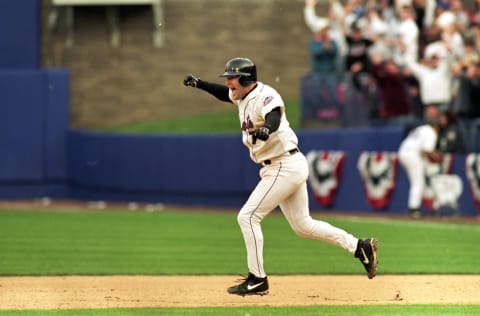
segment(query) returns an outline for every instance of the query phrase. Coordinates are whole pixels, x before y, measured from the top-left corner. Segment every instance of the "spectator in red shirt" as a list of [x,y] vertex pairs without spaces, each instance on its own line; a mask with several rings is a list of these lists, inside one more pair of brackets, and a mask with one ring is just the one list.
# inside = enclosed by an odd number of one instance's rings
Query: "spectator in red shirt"
[[378,54],[372,54],[371,57],[372,65],[370,69],[370,75],[375,81],[379,98],[378,116],[383,119],[388,119],[407,115],[411,113],[411,106],[405,77],[400,69],[392,60],[388,59],[383,60]]

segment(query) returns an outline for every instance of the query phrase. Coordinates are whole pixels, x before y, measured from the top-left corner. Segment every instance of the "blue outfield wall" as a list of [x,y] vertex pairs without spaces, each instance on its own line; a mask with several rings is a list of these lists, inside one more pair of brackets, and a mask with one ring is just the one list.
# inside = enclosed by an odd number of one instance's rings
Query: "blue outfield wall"
[[68,133],[69,184],[71,189],[70,193],[72,197],[82,199],[96,199],[134,201],[144,201],[186,204],[238,206],[244,201],[255,182],[258,172],[248,158],[248,153],[241,143],[240,135],[139,135],[101,134],[83,131],[73,130]]
[[41,27],[40,10],[40,0],[0,0],[0,69],[11,69],[24,68],[35,69],[39,67],[40,63],[40,31]]
[[[247,150],[241,142],[240,135],[127,135],[89,132],[78,130],[71,130],[68,134],[68,166],[69,196],[78,199],[128,201],[183,204],[202,206],[241,207],[258,180],[259,166],[250,161]],[[342,179],[334,205],[328,209],[357,212],[377,212],[368,205],[363,184],[357,168],[358,155],[364,150],[375,151],[396,151],[404,134],[403,128],[369,128],[363,129],[328,130],[318,131],[298,131],[302,152],[307,153],[311,150],[345,150],[346,156]],[[407,208],[408,182],[403,170],[399,165],[397,183],[390,205],[383,211],[390,213],[405,213]],[[460,175],[464,183],[465,189],[460,201],[462,214],[473,215],[477,212],[470,195],[464,173],[464,156],[459,156],[454,159],[453,172]],[[310,194],[311,210],[325,210],[320,206]]]
[[0,156],[0,197],[6,198],[15,197],[27,197],[47,195],[53,196],[66,194],[66,132],[68,128],[69,80],[69,73],[65,70],[39,70],[21,69],[19,70],[0,70],[0,93],[1,97],[0,118],[0,148],[2,152]]

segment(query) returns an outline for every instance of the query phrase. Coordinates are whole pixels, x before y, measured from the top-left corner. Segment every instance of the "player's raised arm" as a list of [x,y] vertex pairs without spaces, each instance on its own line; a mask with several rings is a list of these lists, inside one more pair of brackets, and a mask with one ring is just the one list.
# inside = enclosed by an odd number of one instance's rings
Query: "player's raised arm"
[[189,73],[184,79],[184,85],[192,87],[201,89],[209,93],[214,96],[218,99],[222,101],[232,103],[229,97],[229,90],[227,86],[215,83],[211,83],[200,79],[200,78],[196,77]]

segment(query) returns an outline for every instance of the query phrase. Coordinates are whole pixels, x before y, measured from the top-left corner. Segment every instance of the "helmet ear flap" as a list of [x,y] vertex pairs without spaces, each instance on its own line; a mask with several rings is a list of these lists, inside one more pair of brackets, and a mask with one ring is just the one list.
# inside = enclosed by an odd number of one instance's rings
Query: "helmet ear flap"
[[239,82],[241,86],[245,87],[251,84],[252,83],[256,82],[254,81],[253,81],[247,77],[245,76],[240,76],[239,81]]

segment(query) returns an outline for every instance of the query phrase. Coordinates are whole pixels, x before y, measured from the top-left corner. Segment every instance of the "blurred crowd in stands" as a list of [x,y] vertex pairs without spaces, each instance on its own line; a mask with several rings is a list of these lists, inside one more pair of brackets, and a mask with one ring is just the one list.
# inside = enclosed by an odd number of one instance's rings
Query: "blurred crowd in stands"
[[[459,140],[470,141],[473,136],[471,129],[473,124],[480,124],[480,0],[472,0],[468,9],[463,0],[329,0],[328,12],[320,15],[316,10],[316,0],[305,0],[304,14],[305,22],[314,34],[309,44],[311,60],[311,72],[325,74],[344,73],[349,81],[348,89],[353,89],[367,102],[371,121],[392,124],[420,124],[426,120],[425,109],[429,106],[435,106],[446,115],[451,125],[455,126],[461,136]],[[456,146],[456,151],[469,150],[468,146]]]

